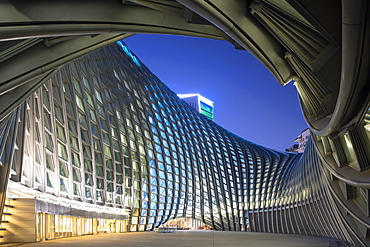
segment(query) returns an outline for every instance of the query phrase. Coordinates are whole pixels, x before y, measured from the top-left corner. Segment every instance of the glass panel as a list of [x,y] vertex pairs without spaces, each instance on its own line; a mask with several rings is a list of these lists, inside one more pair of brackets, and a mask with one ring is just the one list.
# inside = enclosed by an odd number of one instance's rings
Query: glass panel
[[66,142],[66,138],[65,134],[64,127],[58,124],[56,126],[57,135],[58,139],[64,142],[64,143]]
[[92,198],[92,189],[89,187],[85,187],[85,194],[86,198]]
[[73,173],[73,180],[77,182],[81,182],[81,178],[80,171],[78,169],[74,168],[72,169]]
[[46,133],[45,132],[45,137],[46,147],[49,151],[53,152],[53,143],[52,136],[50,134]]
[[113,183],[109,182],[107,182],[107,189],[106,187],[107,191],[108,192],[113,192]]
[[56,118],[60,123],[64,124],[64,120],[62,110],[62,108],[56,105],[55,104],[54,110],[55,108],[55,114]]
[[79,167],[81,166],[80,161],[79,155],[77,153],[73,152],[71,152],[72,158],[72,163],[74,166]]
[[46,109],[44,109],[44,124],[45,128],[47,128],[51,133],[52,131],[51,122],[51,118],[49,113],[48,113]]
[[109,157],[112,157],[111,151],[110,147],[104,144],[104,154]]
[[[82,94],[80,86],[78,80],[77,81],[75,77],[72,77],[73,85],[75,90],[81,95]],[[71,66],[73,65],[72,63]]]
[[107,170],[106,173],[106,179],[112,181],[113,181],[113,171]]
[[120,164],[116,164],[116,173],[122,173],[122,165]]
[[53,156],[50,154],[46,153],[46,166],[49,170],[54,171],[54,167],[55,169],[54,165]]
[[94,87],[95,98],[101,103],[103,103],[101,95],[99,91],[95,88]]
[[85,115],[79,112],[78,114],[80,125],[84,127],[85,129],[89,129],[87,128],[87,124],[86,120]]
[[123,182],[123,176],[121,175],[116,175],[116,183],[118,184],[122,184]]
[[103,166],[96,165],[95,169],[96,167],[96,176],[104,177]]
[[86,92],[85,91],[86,99],[87,99],[87,103],[92,106],[94,106],[91,94],[90,94]]
[[68,119],[68,129],[75,135],[77,135],[77,131],[76,122],[74,120]]
[[66,179],[69,175],[68,169],[66,163],[61,161],[59,161],[59,171],[60,175],[66,177]]
[[68,192],[68,180],[64,178],[60,178],[60,191],[63,192]]
[[74,106],[71,102],[67,101],[66,102],[66,110],[68,114],[72,117],[75,117],[75,113]]
[[50,99],[48,90],[44,87],[42,87],[42,94],[43,102],[46,107],[46,108],[50,110]]
[[72,136],[71,134],[70,136],[70,144],[71,148],[75,150],[75,151],[79,151],[78,140],[77,138]]
[[91,174],[85,173],[85,183],[86,185],[93,186],[93,178]]
[[95,112],[93,109],[89,108],[88,109],[89,118],[96,123],[97,122]]
[[65,160],[69,159],[68,158],[66,148],[64,145],[58,142],[58,151],[59,157]]
[[81,137],[82,141],[87,142],[85,143],[90,143],[90,137],[87,131],[81,128]]
[[111,159],[107,159],[106,162],[106,168],[108,169],[112,169],[113,171],[113,164]]
[[97,178],[96,180],[97,182],[97,188],[99,189],[103,189],[104,180],[102,179]]
[[103,199],[102,196],[103,192],[98,190],[96,192],[96,200],[100,202],[104,200]]
[[85,110],[82,99],[78,96],[76,95],[75,94],[76,101],[76,105],[77,103],[78,108],[84,112],[85,112]]
[[[86,145],[83,145],[83,153],[85,157],[90,158],[91,158],[91,156],[90,147]],[[70,138],[71,142],[71,147],[77,151],[78,151],[79,147],[78,149],[77,139],[73,137]]]
[[81,195],[80,185],[76,183],[73,183],[73,194],[79,196]]
[[54,178],[53,174],[52,174],[48,172],[46,173],[47,177],[47,186],[53,188],[54,187],[52,182],[55,180],[52,178]]
[[103,164],[103,161],[102,154],[97,152],[93,152],[95,153],[95,162],[101,164]]
[[92,172],[92,161],[90,160],[84,159],[84,167],[85,171]]

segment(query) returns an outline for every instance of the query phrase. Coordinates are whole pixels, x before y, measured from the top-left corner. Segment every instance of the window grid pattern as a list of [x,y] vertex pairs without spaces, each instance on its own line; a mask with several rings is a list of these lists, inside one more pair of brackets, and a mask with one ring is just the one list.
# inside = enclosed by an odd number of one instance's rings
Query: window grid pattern
[[[284,232],[330,236],[345,239],[347,234],[341,227],[325,226],[321,224],[336,214],[323,211],[335,207],[329,197],[324,185],[320,187],[317,183],[323,183],[320,161],[314,151],[309,151],[311,156],[278,152],[247,141],[231,133],[199,114],[180,99],[142,64],[138,65],[122,49],[120,45],[113,45],[80,58],[68,64],[27,100],[27,111],[25,115],[25,138],[21,182],[26,186],[75,200],[105,206],[131,209],[130,231],[150,230],[173,218],[188,217],[200,220],[220,230]],[[317,217],[313,220],[307,215],[314,209]],[[287,222],[288,215],[292,220]]]

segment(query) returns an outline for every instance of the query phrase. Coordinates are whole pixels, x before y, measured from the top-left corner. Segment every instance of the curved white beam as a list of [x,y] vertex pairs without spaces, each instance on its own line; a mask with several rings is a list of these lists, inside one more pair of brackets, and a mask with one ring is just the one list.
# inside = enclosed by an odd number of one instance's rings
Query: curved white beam
[[177,1],[205,18],[223,31],[245,49],[254,55],[260,62],[266,66],[279,82],[280,84],[285,85],[294,79],[295,73],[284,58],[286,49],[274,38],[253,18],[249,18],[249,6],[243,1],[219,1],[215,0],[211,1],[195,0],[177,0]]
[[352,120],[358,113],[359,109],[363,107],[366,102],[369,93],[368,80],[368,76],[369,60],[365,53],[370,46],[370,42],[369,23],[366,23],[366,17],[368,13],[369,6],[366,0],[359,1],[343,0],[342,5],[343,20],[342,27],[342,62],[341,73],[339,94],[337,98],[335,109],[333,113],[326,124],[324,128],[316,128],[306,116],[306,121],[310,126],[311,131],[318,136],[327,136],[333,133]]
[[33,2],[29,5],[22,3],[0,3],[0,41],[38,37],[66,36],[73,35],[90,35],[108,33],[154,33],[186,35],[216,39],[228,39],[226,35],[215,27],[211,25],[190,24],[183,16],[165,13],[144,7],[132,5],[126,5],[116,1],[107,2],[100,0],[87,2],[81,1],[70,2],[66,4],[62,1],[58,2],[38,1]]

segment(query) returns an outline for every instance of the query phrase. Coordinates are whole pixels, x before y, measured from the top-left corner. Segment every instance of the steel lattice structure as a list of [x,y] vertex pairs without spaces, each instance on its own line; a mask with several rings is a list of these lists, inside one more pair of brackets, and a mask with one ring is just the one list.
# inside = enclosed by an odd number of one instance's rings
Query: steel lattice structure
[[[311,142],[305,154],[282,153],[249,142],[227,131],[197,112],[181,100],[132,54],[123,42],[113,45],[80,58],[65,66],[20,106],[9,121],[17,117],[18,112],[23,112],[18,128],[17,145],[12,165],[12,180],[43,192],[87,203],[108,207],[131,209],[129,222],[131,231],[151,230],[172,218],[187,217],[203,221],[218,230],[255,231],[320,235],[353,241],[327,187],[327,183],[321,162]],[[6,136],[7,127],[12,126],[5,120],[2,138]]]
[[[36,207],[41,212],[66,212],[71,207],[86,207],[86,211],[71,211],[69,215],[89,217],[99,214],[100,219],[130,220],[131,230],[148,230],[174,217],[186,216],[200,219],[218,229],[263,231],[313,234],[341,238],[355,245],[369,246],[370,228],[370,89],[369,85],[370,17],[370,5],[368,0],[315,1],[297,0],[284,1],[276,0],[172,0],[78,1],[67,3],[57,0],[27,2],[1,1],[0,6],[0,195],[0,209],[4,217],[6,189],[17,188],[19,193],[37,194],[37,198],[48,201],[52,204],[35,203]],[[229,41],[237,48],[249,51],[267,67],[282,86],[294,81],[297,89],[303,114],[313,137],[304,155],[280,153],[243,140],[196,114],[163,85],[132,53],[119,51],[125,45],[110,47],[82,58],[80,57],[123,39],[136,33],[153,33],[183,35]]]

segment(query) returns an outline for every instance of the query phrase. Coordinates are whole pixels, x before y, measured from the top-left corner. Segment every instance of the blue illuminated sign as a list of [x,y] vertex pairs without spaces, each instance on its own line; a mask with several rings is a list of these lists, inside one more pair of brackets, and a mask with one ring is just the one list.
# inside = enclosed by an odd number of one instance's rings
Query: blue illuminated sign
[[116,42],[116,43],[121,46],[123,50],[127,55],[131,57],[131,58],[135,63],[136,64],[139,66],[141,66],[141,65],[138,59],[137,58],[129,49],[122,41],[120,41]]
[[211,120],[214,121],[214,109],[213,107],[209,105],[204,102],[201,101],[200,104],[200,113],[204,115]]

